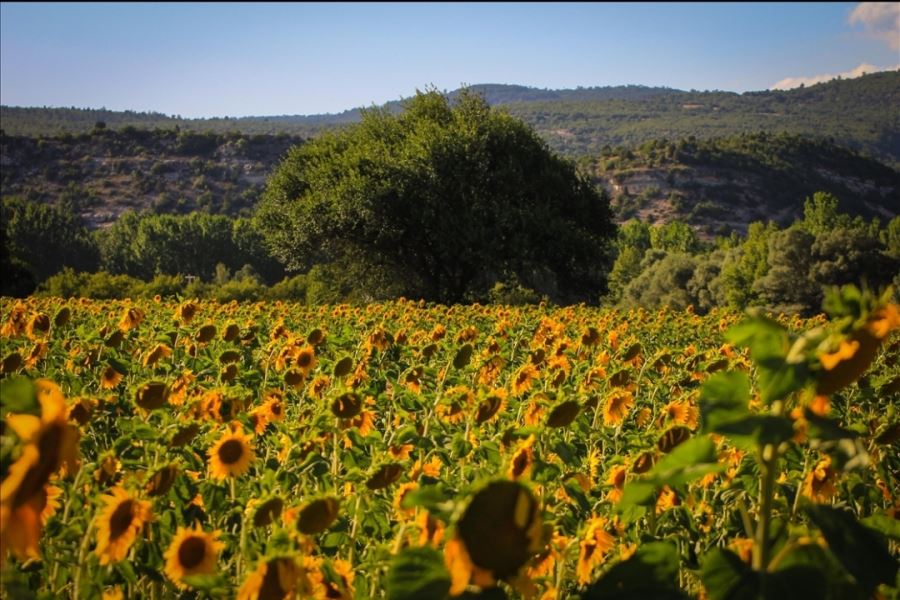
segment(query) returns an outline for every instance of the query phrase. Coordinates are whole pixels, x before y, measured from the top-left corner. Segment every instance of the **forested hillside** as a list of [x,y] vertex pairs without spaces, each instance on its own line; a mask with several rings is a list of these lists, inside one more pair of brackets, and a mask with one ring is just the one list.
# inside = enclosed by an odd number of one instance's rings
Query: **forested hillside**
[[[849,214],[890,219],[900,207],[900,174],[892,168],[826,141],[783,135],[754,134],[707,140],[651,141],[635,147],[609,147],[580,159],[580,168],[608,192],[619,222],[635,216],[653,223],[684,220],[708,235],[745,230],[751,221],[771,219],[784,224],[801,215],[803,199],[818,191],[827,191],[842,199],[841,210]],[[301,138],[286,136],[199,133],[186,131],[125,129],[119,131],[100,129],[87,134],[38,139],[5,135],[0,140],[3,196],[17,196],[44,203],[70,202],[92,227],[106,226],[127,210],[148,210],[160,214],[184,214],[196,210],[212,214],[249,215],[268,177],[290,146],[302,142]]]
[[159,213],[183,214],[193,211],[234,215],[250,212],[273,166],[290,146],[303,142],[301,138],[287,136],[202,133],[171,129],[151,131],[128,127],[121,130],[95,129],[91,133],[38,139],[6,135],[0,136],[0,163],[2,167],[2,196],[17,196],[43,203],[68,202],[93,226],[102,226],[113,221],[126,210],[149,210]]
[[[762,131],[833,137],[839,143],[865,152],[895,166],[900,162],[900,72],[881,72],[849,80],[837,80],[805,88],[783,91],[769,90],[741,94],[717,91],[687,91],[639,86],[596,87],[571,90],[544,90],[519,86],[489,84],[470,87],[483,94],[491,105],[506,105],[510,113],[528,122],[557,151],[573,156],[600,151],[605,145],[634,145],[663,137],[673,139],[690,136],[707,138]],[[334,126],[360,121],[358,108],[336,114],[263,116],[237,118],[185,119],[161,114],[61,108],[20,108],[0,107],[0,120],[6,134],[35,136],[90,132],[98,121],[113,129],[129,126],[151,129],[176,127],[197,131],[288,134],[308,137]],[[400,111],[400,101],[385,104],[389,110]]]

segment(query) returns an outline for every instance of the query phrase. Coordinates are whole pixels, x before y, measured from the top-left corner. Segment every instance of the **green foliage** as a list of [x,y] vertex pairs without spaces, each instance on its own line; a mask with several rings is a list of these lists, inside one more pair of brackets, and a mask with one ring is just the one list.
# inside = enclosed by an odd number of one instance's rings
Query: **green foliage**
[[[592,299],[605,290],[605,276],[609,263],[609,239],[614,232],[607,201],[576,173],[573,166],[551,154],[544,143],[523,123],[489,108],[482,98],[464,92],[453,105],[442,95],[433,91],[416,95],[399,117],[379,110],[366,111],[360,124],[340,133],[326,135],[292,150],[272,176],[255,217],[273,252],[292,270],[306,270],[317,264],[359,265],[361,272],[375,267],[407,295],[449,302],[483,296],[504,273],[512,273],[526,287],[556,298],[572,301]],[[380,264],[370,264],[376,256]]]
[[[29,273],[34,281],[41,281],[64,267],[71,267],[80,271],[93,270],[97,263],[97,254],[87,230],[70,206],[37,204],[18,198],[3,198],[0,207],[2,214],[2,225],[0,229],[2,240],[2,258],[3,270],[16,269],[22,278],[27,278]],[[1,292],[6,295],[8,287],[5,282]]]
[[582,600],[637,600],[651,597],[660,600],[681,600],[688,597],[679,588],[676,581],[678,576],[679,558],[675,546],[666,542],[650,542],[641,546],[632,557],[614,566],[588,588],[582,596]]
[[[556,151],[572,155],[582,155],[601,151],[604,145],[645,145],[644,150],[654,149],[661,158],[670,152],[652,142],[662,130],[671,138],[694,136],[698,139],[761,131],[833,137],[849,147],[861,149],[895,164],[900,160],[897,152],[898,126],[883,119],[898,103],[898,72],[883,72],[786,91],[769,90],[741,94],[718,91],[703,92],[633,86],[582,88],[574,90],[543,90],[510,85],[474,85],[472,91],[485,94],[489,103],[507,106],[510,113],[537,128]],[[107,124],[106,134],[115,129],[159,128],[214,132],[239,131],[252,134],[288,133],[309,136],[361,121],[364,111],[356,109],[333,115],[246,117],[242,118],[188,119],[156,113],[118,112],[105,110],[20,108],[3,106],[0,111],[6,133],[31,136],[90,132],[99,119]],[[402,108],[398,101],[386,104],[386,111],[397,112]]]

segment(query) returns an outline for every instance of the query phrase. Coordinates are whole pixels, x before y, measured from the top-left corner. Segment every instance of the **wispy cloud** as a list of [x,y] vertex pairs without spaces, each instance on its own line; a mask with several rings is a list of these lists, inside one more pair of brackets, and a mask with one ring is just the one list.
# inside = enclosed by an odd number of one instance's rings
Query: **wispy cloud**
[[856,6],[849,16],[848,21],[850,25],[862,24],[864,31],[869,35],[886,42],[892,50],[900,50],[900,2],[863,2]]
[[838,73],[827,74],[805,77],[791,77],[783,79],[772,85],[770,89],[779,90],[784,90],[796,88],[802,85],[809,86],[829,81],[839,77],[843,79],[850,79],[859,77],[863,75],[883,71],[896,70],[900,69],[900,64],[890,67],[877,67],[871,64],[863,63],[849,71]]

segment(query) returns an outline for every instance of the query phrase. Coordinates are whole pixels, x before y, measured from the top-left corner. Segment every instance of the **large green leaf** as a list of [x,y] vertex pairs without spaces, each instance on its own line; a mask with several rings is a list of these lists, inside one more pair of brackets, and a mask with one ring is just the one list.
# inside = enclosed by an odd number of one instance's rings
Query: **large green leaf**
[[416,600],[424,598],[442,599],[447,597],[451,584],[450,574],[445,567],[442,554],[436,550],[428,547],[418,548],[406,548],[394,557],[387,575],[386,588],[388,600]]
[[759,587],[758,575],[732,551],[720,548],[715,548],[706,554],[701,561],[701,580],[707,592],[709,600],[757,600]]
[[803,387],[808,381],[808,368],[805,361],[789,359],[792,341],[786,329],[773,320],[761,315],[755,315],[726,331],[726,338],[736,345],[749,348],[751,357],[758,369],[758,381],[761,399],[767,404]]
[[898,569],[898,562],[890,553],[884,538],[877,532],[862,525],[850,513],[823,505],[807,505],[806,511],[815,524],[820,528],[828,543],[830,551],[853,576],[868,596],[880,584],[894,584]]
[[0,417],[4,418],[9,413],[21,413],[40,414],[40,406],[36,397],[36,391],[34,385],[29,378],[22,376],[18,376],[0,380]]
[[676,584],[679,565],[678,553],[674,545],[666,542],[651,542],[641,546],[631,558],[614,566],[588,588],[582,596],[583,600],[603,600],[607,599],[624,600],[637,600],[650,597],[660,600],[679,600],[688,597]]
[[715,444],[706,436],[694,438],[681,444],[661,460],[649,471],[637,480],[626,484],[622,498],[616,507],[620,512],[624,512],[636,506],[652,504],[658,491],[665,485],[672,487],[681,486],[712,472],[722,470],[722,466],[717,463]]

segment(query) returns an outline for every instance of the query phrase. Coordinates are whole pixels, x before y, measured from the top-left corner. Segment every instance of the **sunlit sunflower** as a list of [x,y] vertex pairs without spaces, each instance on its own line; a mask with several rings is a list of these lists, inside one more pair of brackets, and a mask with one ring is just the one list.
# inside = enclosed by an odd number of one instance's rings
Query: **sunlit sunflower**
[[511,384],[512,395],[516,397],[520,396],[528,391],[531,387],[534,381],[539,375],[537,368],[529,362],[522,366],[514,375]]
[[666,485],[664,486],[657,499],[655,510],[656,514],[660,514],[680,504],[680,501],[676,492]]
[[165,573],[176,586],[182,589],[187,587],[184,581],[185,577],[196,575],[211,574],[215,572],[218,553],[225,547],[224,543],[218,541],[219,531],[214,531],[210,533],[204,532],[200,526],[190,529],[180,526],[164,555],[165,561]]
[[409,508],[403,508],[402,503],[405,497],[411,492],[418,488],[418,484],[413,482],[408,482],[400,485],[397,490],[394,497],[393,505],[400,520],[406,520],[412,517],[415,513],[415,507]]
[[291,600],[308,597],[312,593],[313,589],[307,568],[300,563],[296,558],[284,556],[271,558],[261,561],[257,568],[247,577],[237,594],[237,600]]
[[420,534],[418,540],[418,546],[430,546],[436,548],[442,543],[445,529],[443,522],[432,515],[430,511],[421,510],[416,520],[416,524],[419,528]]
[[802,494],[815,502],[824,503],[828,502],[837,491],[835,485],[838,473],[831,465],[831,459],[829,455],[824,455],[809,472],[805,478],[802,489]]
[[610,529],[608,520],[602,517],[596,516],[589,519],[584,536],[580,542],[579,558],[576,570],[579,583],[583,585],[589,583],[592,579],[592,573],[595,567],[603,563],[606,555],[613,547],[615,543],[615,539],[608,529]]
[[101,389],[111,389],[116,387],[123,379],[123,375],[116,370],[111,366],[107,366],[101,375],[100,385]]
[[22,507],[33,504],[32,500],[42,493],[51,475],[64,466],[70,474],[75,472],[78,462],[78,430],[67,422],[68,407],[59,387],[45,378],[34,381],[36,394],[41,408],[41,417],[29,414],[7,414],[5,420],[6,426],[15,433],[24,445],[22,454],[10,468],[0,487],[0,501],[14,513]]
[[139,500],[120,487],[114,487],[109,495],[100,496],[104,506],[98,518],[98,537],[95,552],[98,556],[100,564],[104,565],[123,560],[146,522],[152,519],[151,506],[149,502]]
[[534,463],[533,445],[536,437],[532,434],[525,440],[521,442],[513,452],[508,471],[509,477],[514,480],[529,476]]
[[616,390],[607,397],[603,410],[603,418],[605,426],[612,426],[621,424],[624,420],[634,403],[633,395],[629,391]]
[[42,525],[46,525],[47,521],[53,516],[60,507],[61,503],[59,499],[62,494],[62,489],[54,485],[47,485],[38,498],[38,506],[40,509],[40,519]]
[[152,366],[161,360],[171,356],[172,350],[170,347],[164,344],[156,344],[145,356],[143,362],[144,367]]
[[250,437],[239,428],[232,428],[224,433],[209,451],[210,461],[209,465],[211,478],[220,480],[241,475],[248,471],[255,457],[254,451],[250,444]]
[[613,487],[607,492],[606,496],[607,500],[613,503],[617,503],[623,495],[625,482],[628,470],[627,466],[623,465],[618,465],[611,468],[605,482]]
[[294,366],[306,376],[314,369],[317,363],[315,352],[315,348],[308,346],[300,349],[295,352],[293,358]]
[[136,307],[131,307],[126,309],[119,322],[119,329],[126,332],[139,326],[145,316],[144,311]]
[[175,316],[185,325],[189,324],[196,314],[198,308],[197,304],[189,301],[182,304],[176,309]]

